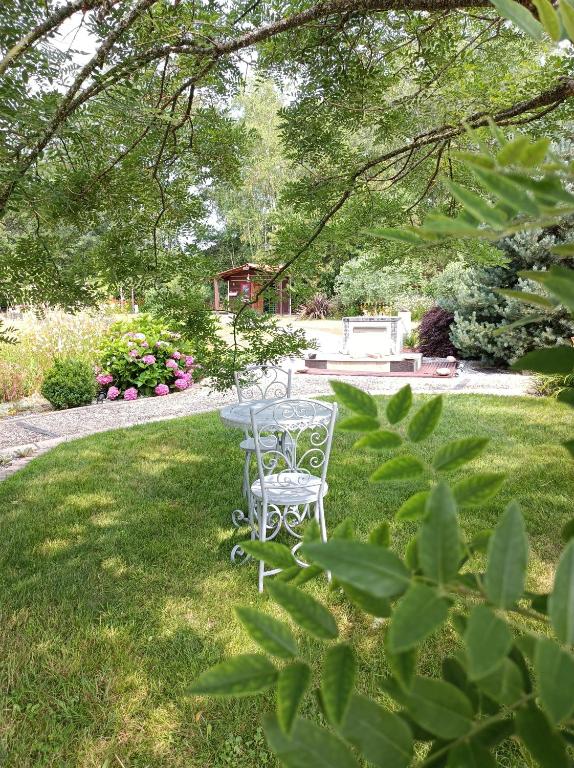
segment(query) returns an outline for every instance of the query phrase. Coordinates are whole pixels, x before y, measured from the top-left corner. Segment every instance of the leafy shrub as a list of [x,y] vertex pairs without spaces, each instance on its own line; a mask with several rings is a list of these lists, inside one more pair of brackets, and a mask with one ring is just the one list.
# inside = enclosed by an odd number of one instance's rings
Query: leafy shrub
[[333,315],[335,305],[334,301],[323,294],[316,294],[305,302],[299,309],[300,317],[303,319],[324,319]]
[[[534,348],[564,343],[574,332],[574,327],[564,308],[545,307],[540,304],[525,304],[510,294],[505,294],[500,291],[517,291],[530,293],[544,301],[546,292],[542,286],[523,275],[524,270],[542,272],[562,260],[550,250],[566,240],[572,231],[570,224],[564,223],[552,229],[521,233],[502,239],[498,245],[507,263],[499,266],[465,266],[457,261],[445,269],[445,276],[434,279],[433,286],[439,306],[455,314],[451,330],[451,339],[461,356],[481,360],[488,363],[507,365]],[[513,323],[518,324],[499,334],[499,329]]]
[[440,307],[436,306],[429,310],[423,315],[418,329],[419,337],[419,350],[423,355],[431,357],[445,357],[451,355],[456,355],[456,350],[450,339],[450,332],[453,319],[453,315]]
[[143,315],[128,322],[119,322],[112,325],[101,346],[97,381],[109,400],[114,400],[121,396],[127,400],[134,400],[140,395],[165,395],[172,391],[183,391],[191,385],[196,361],[190,354],[188,345],[180,342],[181,334],[168,330],[162,323],[147,316]]
[[46,374],[41,390],[42,395],[57,409],[62,409],[90,404],[94,399],[97,393],[97,387],[94,377],[92,366],[84,360],[72,358],[55,359],[52,367]]

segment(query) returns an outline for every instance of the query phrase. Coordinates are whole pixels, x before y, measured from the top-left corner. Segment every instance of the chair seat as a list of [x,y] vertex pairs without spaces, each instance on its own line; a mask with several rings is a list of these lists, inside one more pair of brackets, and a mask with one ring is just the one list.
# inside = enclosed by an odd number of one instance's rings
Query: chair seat
[[[250,451],[255,452],[255,441],[253,437],[249,437],[240,442],[240,448],[245,451]],[[264,450],[273,450],[277,445],[277,438],[270,436],[264,436]]]
[[[299,472],[284,472],[268,475],[265,479],[265,488],[267,492],[267,498],[269,502],[278,505],[294,505],[310,503],[318,500],[321,481],[319,477]],[[256,480],[251,487],[251,492],[256,498],[262,499],[261,480]],[[320,495],[325,496],[329,490],[326,482]]]

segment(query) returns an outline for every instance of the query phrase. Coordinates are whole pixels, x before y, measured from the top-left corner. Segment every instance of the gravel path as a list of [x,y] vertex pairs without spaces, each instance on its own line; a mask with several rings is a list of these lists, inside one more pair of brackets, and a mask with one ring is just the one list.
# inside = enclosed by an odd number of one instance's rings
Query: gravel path
[[[67,410],[27,415],[22,414],[0,420],[0,458],[9,462],[0,467],[0,481],[22,467],[31,459],[60,443],[98,432],[180,417],[214,410],[236,400],[235,392],[217,393],[210,392],[207,386],[197,386],[187,391],[160,398],[144,398],[134,401],[116,401]],[[467,364],[456,378],[442,379],[359,377],[337,377],[373,393],[391,393],[410,381],[414,392],[440,392],[521,395],[527,394],[531,383],[530,377],[498,371],[477,370]],[[328,376],[305,375],[294,375],[293,392],[294,396],[310,396],[331,393]],[[295,370],[302,366],[296,361],[293,365]]]

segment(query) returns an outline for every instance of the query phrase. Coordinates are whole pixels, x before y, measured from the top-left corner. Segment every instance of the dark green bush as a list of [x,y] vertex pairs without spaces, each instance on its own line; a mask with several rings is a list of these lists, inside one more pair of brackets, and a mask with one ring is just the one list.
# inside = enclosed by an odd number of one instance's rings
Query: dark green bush
[[55,359],[53,366],[46,375],[41,390],[42,395],[57,409],[62,409],[90,404],[96,396],[98,389],[93,370],[89,363],[81,359],[73,358]]

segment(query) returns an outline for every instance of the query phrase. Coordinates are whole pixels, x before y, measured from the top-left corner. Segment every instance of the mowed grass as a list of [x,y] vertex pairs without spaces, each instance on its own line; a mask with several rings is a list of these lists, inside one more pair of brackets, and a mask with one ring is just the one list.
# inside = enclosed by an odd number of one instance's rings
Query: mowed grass
[[[230,511],[241,504],[239,434],[223,427],[216,413],[98,435],[60,446],[0,485],[0,723],[1,765],[11,767],[106,768],[216,768],[240,764],[245,768],[275,765],[257,733],[260,714],[273,705],[272,696],[231,701],[198,699],[187,694],[189,684],[199,672],[228,655],[256,650],[233,614],[236,604],[259,606],[278,616],[282,612],[256,591],[255,565],[233,566],[228,559],[231,548],[243,535],[230,524]],[[460,513],[466,535],[495,524],[502,507],[514,496],[522,503],[531,541],[532,587],[548,588],[560,545],[560,529],[572,513],[574,480],[567,454],[558,444],[572,433],[569,411],[552,400],[458,395],[446,399],[443,420],[435,435],[416,449],[425,458],[443,441],[467,435],[489,435],[493,440],[482,458],[469,465],[473,471],[506,471],[510,475],[498,499],[484,508]],[[398,505],[426,482],[369,485],[367,477],[386,455],[350,450],[355,436],[339,433],[335,437],[326,510],[330,529],[349,515],[362,537],[380,520],[391,520]],[[318,580],[305,588],[326,600],[338,618],[342,636],[354,642],[360,658],[360,689],[376,697],[378,681],[386,672],[382,641],[383,627],[355,610]],[[449,629],[427,644],[419,666],[422,672],[436,672],[442,658],[455,646],[456,636]],[[402,551],[417,527],[393,524],[393,546]],[[322,646],[300,634],[302,650],[318,671]],[[314,710],[309,694],[304,710]]]

